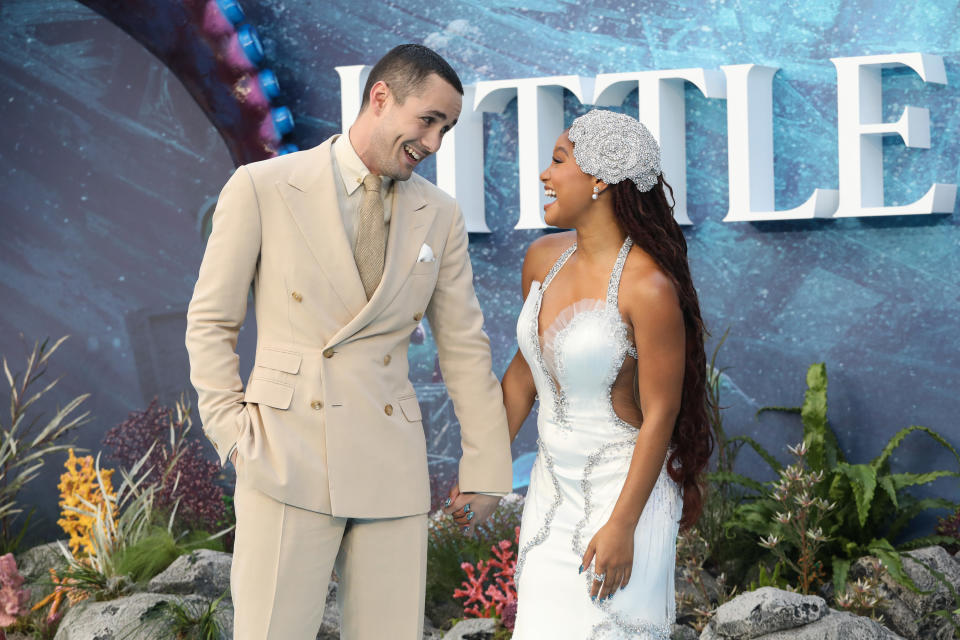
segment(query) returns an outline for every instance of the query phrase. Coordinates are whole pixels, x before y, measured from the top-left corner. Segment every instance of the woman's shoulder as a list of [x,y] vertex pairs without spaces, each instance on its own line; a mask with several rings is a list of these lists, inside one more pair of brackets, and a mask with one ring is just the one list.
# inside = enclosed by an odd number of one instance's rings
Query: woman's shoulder
[[575,230],[546,234],[533,241],[527,249],[523,267],[525,275],[529,273],[534,279],[542,279],[560,256],[564,252],[575,242],[576,236]]
[[624,265],[620,288],[620,294],[621,306],[629,307],[648,308],[652,305],[678,304],[678,295],[675,284],[650,255],[638,247],[634,246],[628,255],[628,259]]
[[545,234],[532,242],[528,248],[522,265],[522,288],[523,296],[527,294],[534,280],[541,282],[562,253],[575,242],[575,231],[562,232]]

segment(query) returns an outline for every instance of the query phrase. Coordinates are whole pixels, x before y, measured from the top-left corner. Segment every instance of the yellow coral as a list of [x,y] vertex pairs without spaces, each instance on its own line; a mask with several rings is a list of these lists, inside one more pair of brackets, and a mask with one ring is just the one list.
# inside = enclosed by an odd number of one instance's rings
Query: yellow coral
[[[109,469],[101,469],[102,487],[98,479],[92,455],[77,458],[71,447],[68,459],[65,463],[66,472],[62,474],[58,487],[61,495],[60,505],[62,510],[58,523],[69,536],[69,546],[75,557],[82,547],[86,556],[96,555],[96,549],[91,539],[91,534],[95,527],[97,518],[91,515],[81,514],[66,507],[73,507],[88,512],[90,508],[83,500],[93,505],[102,518],[106,513],[106,499],[116,504],[116,494],[110,481],[114,471]],[[116,513],[114,509],[112,527],[107,527],[111,531],[116,529]]]

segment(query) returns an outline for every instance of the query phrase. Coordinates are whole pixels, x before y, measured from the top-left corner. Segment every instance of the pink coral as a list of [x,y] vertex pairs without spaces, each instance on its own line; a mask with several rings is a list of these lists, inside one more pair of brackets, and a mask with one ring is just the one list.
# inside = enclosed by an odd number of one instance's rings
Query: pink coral
[[461,566],[468,578],[462,583],[462,589],[456,589],[453,594],[454,599],[464,599],[464,612],[467,617],[503,617],[505,607],[510,606],[515,617],[515,605],[517,598],[514,576],[516,564],[516,555],[511,548],[519,540],[519,527],[515,527],[515,541],[503,540],[491,547],[493,557],[489,561],[479,560],[475,566],[465,561]]
[[0,628],[4,628],[13,624],[19,615],[26,612],[26,608],[30,595],[29,590],[21,588],[25,580],[17,569],[16,562],[12,553],[8,553],[0,557]]

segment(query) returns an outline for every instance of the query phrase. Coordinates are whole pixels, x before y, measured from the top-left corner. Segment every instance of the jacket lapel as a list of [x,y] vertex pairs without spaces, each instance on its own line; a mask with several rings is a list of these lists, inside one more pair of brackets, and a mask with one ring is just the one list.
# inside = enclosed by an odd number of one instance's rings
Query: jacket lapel
[[[333,336],[328,345],[332,346],[354,336],[386,310],[398,293],[416,262],[420,249],[437,211],[425,198],[421,187],[412,179],[394,182],[395,195],[386,252],[383,278],[369,301],[351,321]],[[360,291],[363,296],[362,283]]]
[[337,135],[318,146],[304,153],[304,159],[291,174],[286,183],[277,183],[278,189],[317,263],[351,317],[355,318],[367,305],[367,300],[350,245],[343,226],[331,160],[331,146]]

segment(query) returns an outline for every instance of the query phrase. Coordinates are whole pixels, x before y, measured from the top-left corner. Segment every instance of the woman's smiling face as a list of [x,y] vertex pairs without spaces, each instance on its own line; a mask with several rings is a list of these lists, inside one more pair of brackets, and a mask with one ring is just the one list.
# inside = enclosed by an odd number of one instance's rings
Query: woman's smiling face
[[573,155],[573,146],[565,130],[558,138],[553,153],[551,163],[539,176],[544,185],[546,196],[556,198],[544,207],[544,219],[549,225],[560,228],[574,228],[585,212],[589,210],[594,201],[592,198],[594,186],[606,187],[601,181],[583,172],[577,164]]

